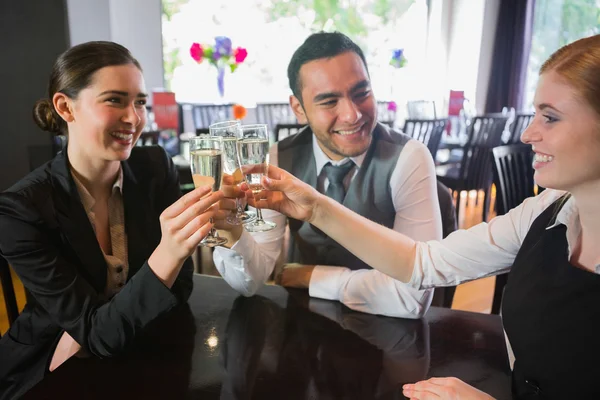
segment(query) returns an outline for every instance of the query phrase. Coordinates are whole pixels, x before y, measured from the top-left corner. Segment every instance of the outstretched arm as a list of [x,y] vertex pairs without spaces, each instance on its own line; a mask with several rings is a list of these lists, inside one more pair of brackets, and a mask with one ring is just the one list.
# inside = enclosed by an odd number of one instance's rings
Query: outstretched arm
[[[346,208],[339,203],[319,193],[312,187],[297,179],[287,172],[279,168],[271,166],[268,173],[269,177],[263,179],[263,186],[268,190],[264,190],[256,197],[259,201],[255,204],[260,207],[273,209],[290,217],[307,221],[316,226],[369,265],[394,278],[406,282],[410,280],[414,264],[416,244],[413,240],[390,229],[384,227],[361,216]],[[250,203],[255,203],[251,198]]]

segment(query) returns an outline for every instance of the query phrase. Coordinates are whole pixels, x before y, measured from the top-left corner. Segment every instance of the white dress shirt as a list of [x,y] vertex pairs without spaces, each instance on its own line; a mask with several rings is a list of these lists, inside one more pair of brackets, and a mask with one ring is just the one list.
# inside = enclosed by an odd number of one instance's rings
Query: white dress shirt
[[[534,220],[566,192],[548,189],[537,196],[526,199],[523,203],[506,214],[493,219],[488,223],[481,223],[467,230],[456,231],[440,242],[431,241],[418,243],[414,270],[409,283],[416,288],[428,288],[436,286],[456,285],[468,281],[508,272],[511,267]],[[581,231],[578,209],[574,198],[570,197],[557,214],[555,222],[545,229],[552,229],[560,225],[565,225],[569,260],[571,257]],[[600,273],[600,268],[596,265],[596,273]]]
[[[429,290],[416,290],[376,270],[351,270],[343,266],[327,266],[317,265],[313,270],[309,287],[309,296],[339,301],[352,309],[368,313],[398,317],[415,318],[422,316],[431,303],[433,292]],[[399,156],[389,182],[395,213],[393,229],[419,241],[440,240],[442,236],[442,227],[437,192],[435,169],[432,158],[426,146],[412,138],[406,144]],[[246,296],[251,296],[269,277],[282,250],[286,224],[286,216],[271,210],[263,210],[263,217],[276,223],[278,227],[268,232],[254,233],[243,232],[239,240],[231,248],[217,247],[213,256],[216,267],[224,279],[236,290]],[[334,163],[324,154],[313,134],[313,151],[318,173],[317,188],[323,194],[329,184],[322,171],[327,162],[337,165],[347,162],[347,158]],[[364,161],[365,154],[350,159],[357,165],[348,175],[344,182],[346,189]],[[277,165],[277,143],[270,150],[270,164]]]
[[[526,236],[535,219],[566,192],[548,189],[537,196],[529,198],[506,214],[493,219],[488,223],[483,222],[467,230],[459,230],[451,234],[441,242],[433,241],[417,243],[415,265],[409,284],[416,288],[453,285],[481,278],[508,272],[512,266]],[[557,213],[555,222],[545,229],[552,229],[560,225],[565,225],[569,259],[571,258],[581,231],[579,214],[575,199],[571,196]],[[508,338],[505,333],[510,367],[513,368],[515,358]],[[596,265],[595,272],[600,274],[600,265]]]

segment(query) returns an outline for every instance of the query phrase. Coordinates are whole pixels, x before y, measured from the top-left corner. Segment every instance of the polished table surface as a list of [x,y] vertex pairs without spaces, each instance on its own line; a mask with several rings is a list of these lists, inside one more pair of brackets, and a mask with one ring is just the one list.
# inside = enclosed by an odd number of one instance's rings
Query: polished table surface
[[32,389],[25,398],[30,399],[155,399],[199,398],[204,399],[403,399],[401,388],[403,384],[435,376],[455,376],[500,399],[510,398],[510,374],[501,321],[498,316],[457,311],[433,307],[422,320],[409,320],[376,316],[352,311],[339,303],[309,298],[306,291],[264,286],[255,297],[245,298],[236,294],[221,278],[194,275],[195,288],[187,306],[178,308],[154,324],[121,356],[111,359],[71,359]]

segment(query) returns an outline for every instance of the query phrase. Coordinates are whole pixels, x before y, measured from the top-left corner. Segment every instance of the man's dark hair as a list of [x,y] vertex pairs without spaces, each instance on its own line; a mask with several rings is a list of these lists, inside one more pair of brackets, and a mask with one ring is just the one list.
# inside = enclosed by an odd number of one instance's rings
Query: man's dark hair
[[310,35],[298,49],[294,53],[288,66],[288,78],[290,87],[294,95],[302,103],[301,93],[302,85],[299,75],[300,68],[305,64],[311,61],[326,58],[331,58],[346,52],[353,52],[359,56],[363,62],[368,73],[367,65],[363,51],[350,38],[343,34],[338,32],[329,33],[325,32],[320,32]]

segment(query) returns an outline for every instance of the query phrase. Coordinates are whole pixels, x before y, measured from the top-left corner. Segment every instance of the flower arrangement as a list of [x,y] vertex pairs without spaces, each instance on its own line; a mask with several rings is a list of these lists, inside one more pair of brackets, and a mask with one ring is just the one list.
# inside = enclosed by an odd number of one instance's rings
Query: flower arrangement
[[408,60],[407,59],[404,54],[404,50],[402,49],[396,49],[392,51],[392,56],[390,61],[390,65],[391,65],[395,68],[401,68],[405,66]]
[[233,118],[237,120],[241,120],[246,117],[247,113],[247,111],[245,107],[239,104],[235,104],[232,106]]
[[223,97],[224,93],[224,78],[225,68],[228,67],[232,73],[237,69],[240,64],[244,62],[248,54],[246,49],[242,47],[233,48],[231,39],[225,36],[216,37],[213,45],[200,44],[196,42],[191,45],[190,50],[190,55],[197,63],[201,63],[206,60],[217,68],[218,73],[217,82],[220,95]]

